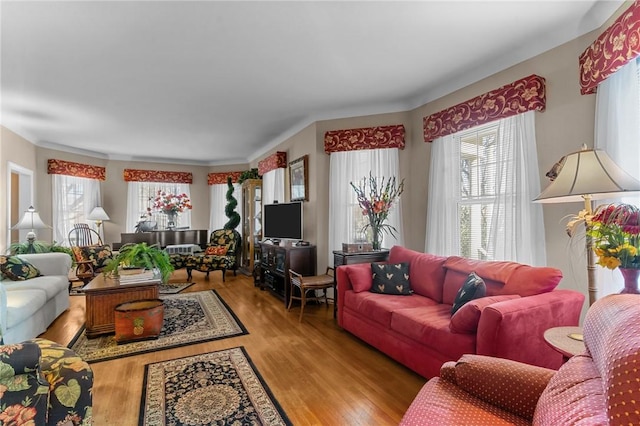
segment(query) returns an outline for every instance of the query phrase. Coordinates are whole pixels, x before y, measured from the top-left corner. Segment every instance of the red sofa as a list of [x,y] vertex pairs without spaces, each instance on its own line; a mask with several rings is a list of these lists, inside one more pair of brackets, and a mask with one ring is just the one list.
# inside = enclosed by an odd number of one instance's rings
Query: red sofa
[[440,377],[429,380],[420,391],[403,417],[401,426],[450,425],[573,425],[636,425],[640,424],[640,360],[640,295],[620,294],[605,297],[595,302],[586,315],[584,326],[585,352],[573,357],[556,371],[497,358],[474,355],[466,355],[456,362],[447,362],[441,369]]
[[[562,277],[561,270],[545,267],[533,267],[513,262],[478,261],[455,257],[443,257],[422,253],[395,245],[390,251],[389,263],[409,262],[409,279],[412,295],[389,295],[370,292],[372,277],[370,264],[343,265],[337,268],[337,318],[340,326],[426,378],[437,376],[442,363],[459,359],[464,354],[478,354],[504,358],[549,368],[558,369],[562,362],[562,356],[545,343],[543,336],[545,330],[552,327],[577,325],[584,300],[584,294],[570,290],[554,290]],[[485,280],[487,296],[467,303],[452,317],[450,312],[457,293],[471,271]]]

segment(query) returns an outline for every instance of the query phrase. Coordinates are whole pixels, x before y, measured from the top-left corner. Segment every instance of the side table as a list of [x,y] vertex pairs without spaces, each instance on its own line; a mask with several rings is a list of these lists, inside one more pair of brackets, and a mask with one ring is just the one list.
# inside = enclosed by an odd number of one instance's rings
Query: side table
[[581,337],[583,332],[582,327],[575,327],[565,326],[563,327],[556,327],[548,329],[544,332],[544,339],[552,348],[562,354],[564,363],[573,356],[584,352],[585,346],[583,341],[569,336]]

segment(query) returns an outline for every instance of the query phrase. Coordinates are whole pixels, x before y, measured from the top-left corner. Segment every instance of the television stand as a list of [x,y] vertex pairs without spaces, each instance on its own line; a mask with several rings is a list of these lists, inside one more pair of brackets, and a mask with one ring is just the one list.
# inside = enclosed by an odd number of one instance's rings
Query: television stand
[[270,292],[283,300],[286,308],[290,298],[290,287],[289,268],[304,276],[312,276],[316,275],[316,268],[317,258],[315,245],[300,246],[290,245],[284,245],[280,246],[264,242],[259,243],[261,249],[260,270],[257,274],[261,289],[268,289]]

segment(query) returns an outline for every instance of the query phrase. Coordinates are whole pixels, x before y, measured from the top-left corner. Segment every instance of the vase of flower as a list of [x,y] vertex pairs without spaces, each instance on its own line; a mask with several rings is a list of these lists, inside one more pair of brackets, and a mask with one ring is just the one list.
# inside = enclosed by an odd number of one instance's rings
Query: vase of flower
[[385,223],[394,204],[398,200],[404,189],[404,179],[398,185],[395,177],[390,178],[386,181],[384,177],[380,179],[376,178],[370,173],[368,178],[363,178],[357,185],[352,182],[350,184],[354,190],[363,215],[367,217],[368,223],[363,227],[362,232],[366,232],[369,227],[371,230],[372,250],[381,250],[383,235],[387,231],[390,235],[395,236],[396,230],[392,225]]
[[169,230],[173,230],[176,228],[177,220],[178,213],[174,211],[168,211],[167,213],[166,211],[167,219],[167,227]]
[[640,276],[640,269],[630,268],[618,268],[623,276],[624,282],[624,289],[619,293],[624,294],[640,294],[640,290],[638,287],[638,279]]
[[188,209],[192,209],[191,201],[186,193],[178,194],[166,193],[165,191],[159,190],[153,202],[153,208],[157,211],[163,213],[167,216],[167,227],[170,231],[177,227],[177,222],[178,214]]

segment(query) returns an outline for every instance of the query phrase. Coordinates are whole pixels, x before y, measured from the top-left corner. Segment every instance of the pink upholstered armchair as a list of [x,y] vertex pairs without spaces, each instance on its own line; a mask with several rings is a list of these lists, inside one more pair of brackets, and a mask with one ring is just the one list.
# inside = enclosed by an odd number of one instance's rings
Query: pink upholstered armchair
[[476,355],[465,355],[456,362],[448,362],[443,365],[440,376],[427,382],[421,390],[402,419],[401,425],[460,425],[464,424],[515,425],[535,424],[540,425],[621,425],[640,424],[640,295],[610,295],[596,302],[588,311],[584,325],[585,353],[573,357],[557,371],[529,365],[510,360]]

